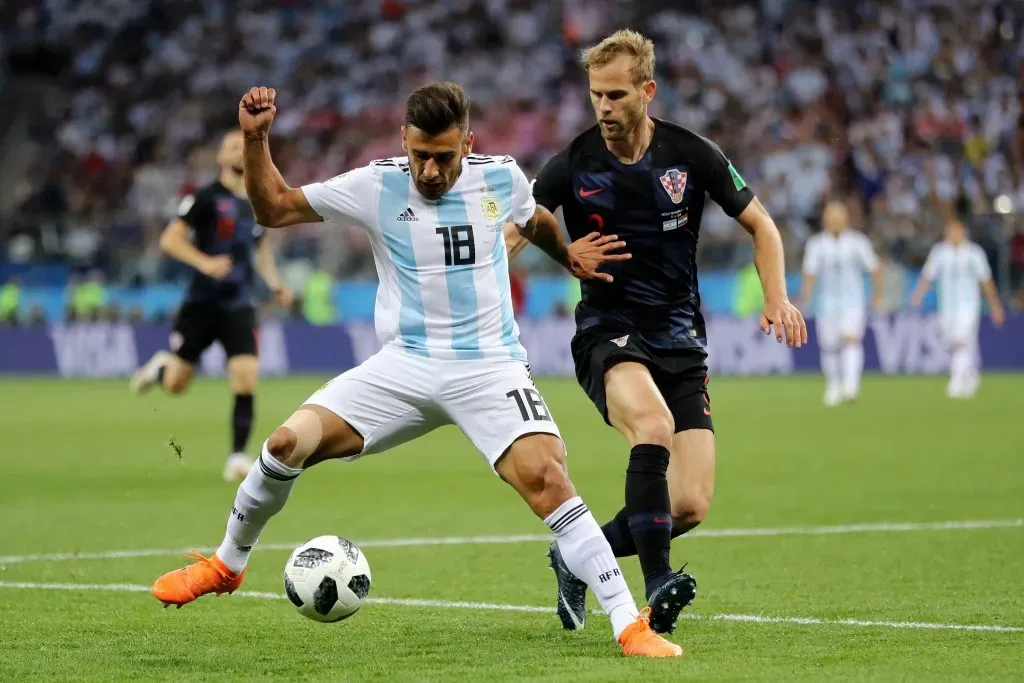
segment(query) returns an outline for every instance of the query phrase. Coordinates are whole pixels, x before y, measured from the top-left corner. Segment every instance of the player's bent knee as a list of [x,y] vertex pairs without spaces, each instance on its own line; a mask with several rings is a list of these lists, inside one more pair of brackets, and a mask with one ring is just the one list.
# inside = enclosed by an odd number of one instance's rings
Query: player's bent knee
[[575,491],[566,471],[564,457],[564,446],[559,438],[548,434],[537,434],[519,438],[497,463],[498,474],[515,488],[538,516],[545,517],[558,508],[561,504],[575,495]]
[[164,379],[163,388],[168,394],[177,395],[183,393],[188,389],[190,382],[188,376],[174,376]]
[[248,377],[232,379],[229,383],[230,390],[234,394],[254,394],[258,383],[257,379],[254,375],[252,378]]
[[345,420],[327,408],[314,404],[305,404],[286,421],[284,426],[292,428],[300,439],[296,450],[301,451],[301,466],[307,468],[326,460],[354,456],[362,452],[365,444],[363,436]]
[[286,426],[282,426],[273,431],[267,441],[267,450],[271,456],[280,462],[290,467],[297,466],[292,463],[295,458],[298,441],[298,435],[290,428]]
[[249,394],[253,393],[258,382],[259,372],[258,359],[253,355],[241,355],[229,359],[227,368],[229,384],[232,392],[236,394]]
[[670,448],[675,430],[675,422],[670,412],[666,409],[659,408],[645,411],[638,414],[630,421],[632,435],[631,440],[633,444],[657,444]]
[[162,388],[166,393],[174,395],[180,394],[184,392],[189,388],[193,374],[194,366],[187,362],[176,356],[172,356],[164,368],[162,380]]

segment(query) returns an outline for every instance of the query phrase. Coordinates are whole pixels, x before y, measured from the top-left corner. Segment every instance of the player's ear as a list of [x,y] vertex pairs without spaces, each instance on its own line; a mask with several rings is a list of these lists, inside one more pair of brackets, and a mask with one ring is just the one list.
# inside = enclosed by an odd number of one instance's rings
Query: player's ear
[[642,88],[644,95],[645,104],[649,104],[653,101],[656,91],[657,87],[655,81],[651,80],[643,84]]
[[471,153],[473,144],[475,139],[473,131],[470,130],[466,135],[463,141],[463,145],[462,156],[465,157]]
[[402,147],[403,151],[408,152],[407,138],[408,136],[406,125],[402,125],[401,127]]

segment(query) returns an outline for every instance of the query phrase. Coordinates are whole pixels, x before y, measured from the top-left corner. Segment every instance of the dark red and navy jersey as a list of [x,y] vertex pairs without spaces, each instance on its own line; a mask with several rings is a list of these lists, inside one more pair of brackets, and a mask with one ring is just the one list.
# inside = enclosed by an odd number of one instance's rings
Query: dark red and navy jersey
[[208,255],[231,255],[233,265],[230,274],[222,280],[216,280],[198,272],[194,274],[186,296],[187,302],[211,302],[225,308],[252,306],[256,304],[255,279],[255,250],[264,233],[264,229],[256,223],[249,201],[234,194],[219,182],[214,182],[183,198],[179,207],[178,217],[189,226],[194,246]]
[[614,282],[583,281],[582,299],[576,310],[577,330],[600,327],[640,334],[650,345],[666,348],[682,348],[706,345],[705,325],[700,310],[696,259],[698,235],[707,194],[730,216],[737,217],[755,197],[718,145],[678,125],[656,119],[651,145],[636,164],[623,164],[608,150],[597,126],[585,131],[546,164],[533,183],[535,201],[552,211],[561,206],[571,240],[576,240],[596,230],[625,240],[633,259],[608,265],[603,269],[614,277]]

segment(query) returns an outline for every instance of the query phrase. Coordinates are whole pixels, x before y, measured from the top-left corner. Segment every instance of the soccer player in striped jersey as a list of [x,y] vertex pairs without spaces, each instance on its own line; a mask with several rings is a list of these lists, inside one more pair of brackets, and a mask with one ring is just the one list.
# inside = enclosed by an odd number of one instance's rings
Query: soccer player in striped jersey
[[469,99],[455,83],[434,83],[413,91],[407,102],[402,143],[409,156],[378,161],[326,181],[291,189],[271,161],[267,136],[276,111],[274,89],[254,88],[239,103],[239,119],[245,135],[244,158],[246,185],[258,222],[271,228],[321,221],[337,221],[360,225],[369,233],[380,282],[374,319],[384,348],[361,365],[336,377],[316,392],[265,441],[261,456],[237,492],[224,539],[214,555],[158,578],[152,593],[166,604],[185,604],[206,593],[233,592],[241,583],[250,551],[268,520],[283,508],[295,479],[308,467],[332,457],[348,460],[383,451],[446,424],[457,424],[501,478],[511,485],[551,530],[568,567],[596,593],[625,654],[656,657],[680,656],[683,649],[656,634],[637,608],[602,530],[567,478],[564,446],[549,410],[531,378],[512,311],[504,227],[509,222],[579,278],[610,278],[596,269],[605,262],[628,257],[608,253],[624,246],[613,236],[592,236],[567,246],[554,216],[536,205],[525,177],[512,158],[471,155],[473,136],[468,127]]
[[827,203],[822,216],[824,231],[811,237],[807,243],[804,256],[802,294],[808,304],[816,293],[816,330],[819,341],[821,365],[826,382],[824,405],[832,406],[857,399],[864,363],[863,339],[868,313],[868,304],[865,292],[865,274],[871,274],[873,282],[873,299],[877,302],[881,293],[880,271],[877,258],[869,240],[864,234],[850,228],[848,209],[842,201],[834,200]]
[[924,265],[920,278],[911,296],[911,305],[917,309],[934,281],[938,284],[938,316],[944,338],[950,349],[950,377],[946,393],[949,398],[972,398],[980,383],[980,359],[977,348],[977,338],[982,306],[982,292],[988,302],[992,322],[998,327],[1004,322],[1004,311],[994,284],[987,259],[981,247],[968,239],[965,227],[959,219],[953,219],[947,222],[945,240],[933,246]]

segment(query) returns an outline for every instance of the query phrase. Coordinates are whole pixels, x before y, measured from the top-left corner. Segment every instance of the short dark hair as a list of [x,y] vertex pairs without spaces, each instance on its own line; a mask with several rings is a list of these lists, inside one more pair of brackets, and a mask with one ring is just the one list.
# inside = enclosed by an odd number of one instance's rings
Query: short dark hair
[[430,136],[439,135],[455,124],[464,131],[468,130],[470,101],[468,95],[461,86],[453,82],[436,82],[422,86],[411,93],[406,102],[405,126],[414,126]]

